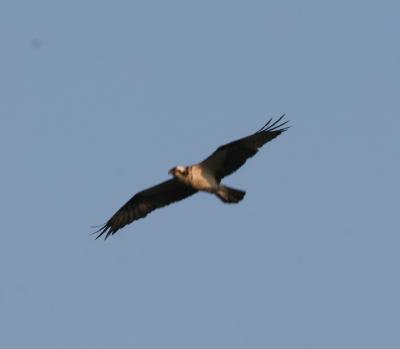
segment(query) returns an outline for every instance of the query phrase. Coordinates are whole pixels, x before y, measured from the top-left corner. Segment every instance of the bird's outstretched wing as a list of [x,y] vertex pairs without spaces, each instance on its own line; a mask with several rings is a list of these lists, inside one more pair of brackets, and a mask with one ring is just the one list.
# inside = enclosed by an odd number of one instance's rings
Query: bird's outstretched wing
[[180,200],[184,199],[197,192],[198,191],[182,183],[174,178],[142,191],[136,194],[127,202],[103,225],[96,231],[93,233],[98,235],[96,239],[105,234],[104,238],[107,239],[109,236],[114,234],[120,229],[134,221],[144,217],[155,209],[163,207]]
[[288,123],[288,121],[281,122],[285,115],[282,115],[281,117],[271,124],[272,118],[258,131],[251,135],[229,143],[221,146],[200,164],[202,166],[214,174],[217,180],[221,180],[222,178],[231,174],[241,167],[245,163],[247,159],[255,155],[259,148],[276,137],[289,128],[290,127],[282,127]]

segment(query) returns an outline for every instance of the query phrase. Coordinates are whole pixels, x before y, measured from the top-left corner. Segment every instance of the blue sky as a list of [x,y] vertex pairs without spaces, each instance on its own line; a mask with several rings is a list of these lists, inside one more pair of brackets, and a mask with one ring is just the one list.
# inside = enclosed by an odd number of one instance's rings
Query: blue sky
[[[231,348],[399,348],[400,281],[399,276],[399,136],[400,88],[399,3],[394,1],[199,1],[6,1],[0,3],[0,117],[1,191],[2,233],[0,237],[0,347],[5,348]],[[198,162],[220,145],[255,131],[270,118],[284,114],[291,120],[292,129],[266,146],[238,172],[226,179],[226,183],[248,191],[245,200],[237,206],[227,205],[204,193],[157,212],[127,227],[106,242],[92,239],[90,226],[103,223],[136,192],[166,179],[171,166]]]

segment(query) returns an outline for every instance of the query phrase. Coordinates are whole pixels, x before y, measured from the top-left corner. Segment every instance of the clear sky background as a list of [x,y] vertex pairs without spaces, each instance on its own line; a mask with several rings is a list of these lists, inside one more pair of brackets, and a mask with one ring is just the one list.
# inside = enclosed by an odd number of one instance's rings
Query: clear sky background
[[[0,347],[53,349],[114,348],[255,348],[353,349],[400,348],[399,197],[400,30],[399,1],[44,1],[0,1],[0,153],[1,157],[0,312]],[[286,113],[293,128],[269,144],[241,170],[225,180],[227,184],[247,190],[246,199],[238,205],[226,205],[203,193],[147,216],[104,242],[90,235],[92,225],[104,223],[134,193],[166,179],[171,166],[198,162],[220,145],[258,130],[267,120]]]

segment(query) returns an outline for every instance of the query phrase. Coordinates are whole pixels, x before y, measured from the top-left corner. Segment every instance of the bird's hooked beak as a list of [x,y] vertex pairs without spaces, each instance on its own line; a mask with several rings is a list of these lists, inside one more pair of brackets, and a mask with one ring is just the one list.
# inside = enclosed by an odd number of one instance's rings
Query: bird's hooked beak
[[171,168],[168,172],[168,174],[173,176],[175,172],[175,167]]

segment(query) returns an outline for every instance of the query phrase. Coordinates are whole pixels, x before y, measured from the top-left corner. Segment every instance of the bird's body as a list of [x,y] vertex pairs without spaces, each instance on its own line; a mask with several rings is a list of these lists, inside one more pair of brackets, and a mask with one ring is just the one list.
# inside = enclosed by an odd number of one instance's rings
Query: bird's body
[[234,172],[244,164],[247,159],[255,155],[260,147],[289,128],[284,126],[288,121],[279,124],[283,116],[271,124],[272,119],[258,131],[251,135],[227,144],[220,147],[206,159],[199,163],[188,166],[177,166],[168,171],[173,178],[136,194],[124,205],[95,233],[99,233],[97,238],[105,234],[105,239],[126,225],[138,219],[143,218],[152,211],[188,197],[199,191],[210,193],[215,195],[225,203],[237,203],[243,199],[245,191],[228,187],[221,183],[222,178]]
[[180,176],[180,171],[184,166],[179,166],[171,170],[170,173],[184,183],[198,190],[207,192],[212,193],[217,192],[219,184],[214,175],[210,173],[209,169],[198,164],[188,166],[184,169],[187,169],[187,175]]
[[213,172],[211,168],[200,163],[194,165],[183,167],[185,166],[178,166],[170,170],[170,174],[186,185],[198,191],[202,191],[217,195],[224,203],[236,203],[242,200],[246,192],[222,185]]

